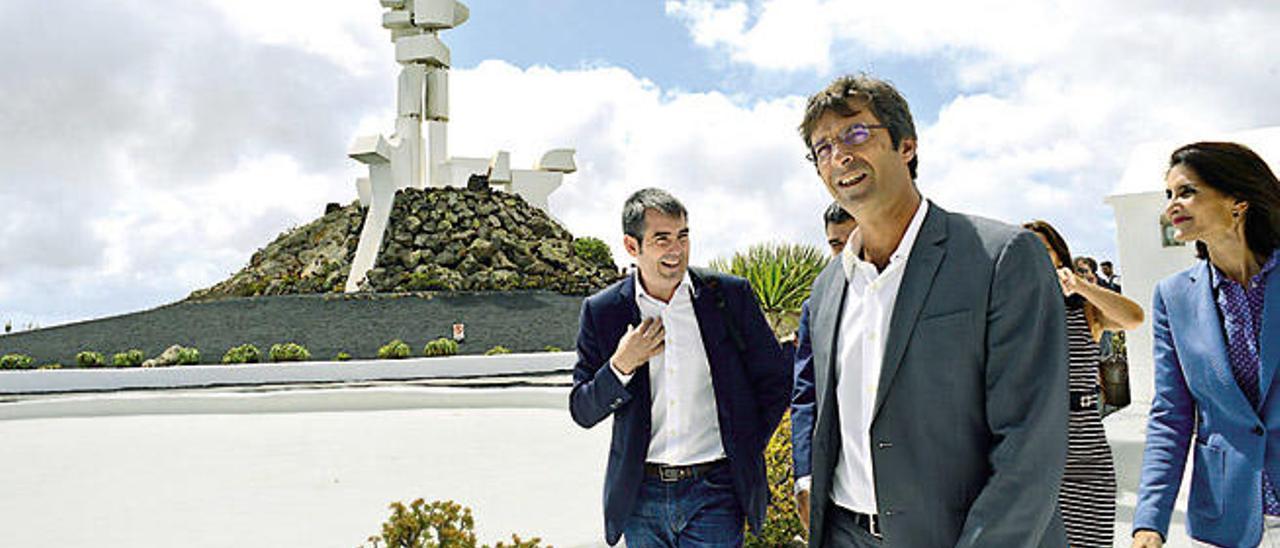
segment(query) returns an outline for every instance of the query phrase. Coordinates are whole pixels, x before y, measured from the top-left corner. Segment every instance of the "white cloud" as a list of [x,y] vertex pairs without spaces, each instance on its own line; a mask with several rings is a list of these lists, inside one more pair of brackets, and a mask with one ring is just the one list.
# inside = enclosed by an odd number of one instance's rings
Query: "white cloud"
[[689,207],[695,263],[703,263],[751,244],[771,240],[821,242],[821,214],[829,199],[803,157],[804,151],[794,129],[803,107],[798,97],[740,103],[723,94],[666,92],[618,67],[561,72],[537,66],[526,70],[491,60],[472,70],[454,71],[449,149],[453,155],[487,157],[500,148],[512,152],[512,167],[528,167],[548,148],[576,146],[578,169],[551,198],[552,211],[578,236],[591,235],[610,243],[620,264],[630,263],[621,247],[620,208],[628,194],[651,185],[669,190]]
[[[859,70],[871,60],[897,59],[926,64],[941,81],[918,86],[956,90],[930,125],[920,127],[920,184],[925,193],[944,205],[1016,222],[1042,217],[1060,226],[1081,253],[1112,253],[1113,243],[1112,211],[1101,201],[1118,183],[1130,151],[1140,143],[1165,137],[1280,124],[1273,93],[1280,85],[1280,52],[1269,38],[1280,23],[1280,4],[1252,2],[1105,2],[948,1],[858,2],[854,0],[729,2],[708,0],[671,0],[666,11],[686,24],[696,43],[721,51],[731,61],[769,72],[815,72],[826,76]],[[781,61],[767,45],[818,41],[822,52]],[[785,8],[794,4],[810,18],[800,25]],[[878,74],[902,84],[900,75]]]

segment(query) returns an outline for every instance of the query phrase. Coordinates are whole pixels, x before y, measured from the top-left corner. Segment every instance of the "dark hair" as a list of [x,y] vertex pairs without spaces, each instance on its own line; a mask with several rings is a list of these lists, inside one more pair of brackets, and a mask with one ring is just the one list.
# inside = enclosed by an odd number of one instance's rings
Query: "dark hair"
[[844,209],[840,205],[838,202],[832,202],[824,212],[824,226],[828,226],[836,224],[842,224],[848,222],[853,221],[853,217]]
[[1104,260],[1099,263],[1100,266],[1113,266],[1112,262],[1108,260]]
[[[1244,233],[1247,247],[1265,261],[1280,244],[1280,182],[1263,159],[1246,146],[1227,142],[1197,142],[1180,147],[1171,154],[1169,169],[1183,164],[1192,171],[1206,184],[1232,198],[1246,202]],[[1207,259],[1209,255],[1207,246],[1202,242],[1196,241],[1197,258]]]
[[[845,117],[852,116],[853,112],[848,101],[859,101],[868,105],[872,113],[882,124],[886,125],[893,147],[897,149],[903,138],[916,139],[916,131],[908,103],[898,90],[889,82],[862,73],[855,75],[845,75],[836,79],[823,90],[811,96],[808,100],[804,118],[799,130],[806,148],[812,151],[812,134],[819,119],[829,111]],[[911,179],[916,180],[918,159],[917,153],[908,164]]]
[[[1063,266],[1072,267],[1069,263],[1072,257],[1068,246],[1064,239],[1054,227],[1045,221],[1041,220],[1034,220],[1023,224],[1023,228],[1027,229],[1044,237],[1060,262],[1064,262]],[[1071,308],[1083,306],[1084,298],[1078,294],[1065,298],[1066,305]]]
[[665,215],[687,219],[687,212],[684,206],[675,198],[666,191],[655,188],[645,188],[634,193],[624,202],[622,217],[622,226],[624,234],[635,238],[642,247],[645,230],[645,211],[650,210],[655,210]]
[[1092,258],[1087,256],[1078,256],[1072,261],[1074,267],[1074,263],[1083,262],[1089,267],[1090,272],[1096,276],[1098,269],[1098,265],[1096,261]]

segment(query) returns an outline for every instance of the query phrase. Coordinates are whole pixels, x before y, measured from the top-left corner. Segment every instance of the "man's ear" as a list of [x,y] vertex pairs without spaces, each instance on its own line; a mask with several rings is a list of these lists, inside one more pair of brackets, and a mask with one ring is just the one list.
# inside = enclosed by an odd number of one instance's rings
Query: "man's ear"
[[899,148],[899,152],[904,163],[904,164],[908,163],[915,158],[917,142],[915,138],[904,138],[900,141]]
[[638,257],[640,250],[640,241],[629,235],[624,235],[623,240],[624,248],[631,257]]

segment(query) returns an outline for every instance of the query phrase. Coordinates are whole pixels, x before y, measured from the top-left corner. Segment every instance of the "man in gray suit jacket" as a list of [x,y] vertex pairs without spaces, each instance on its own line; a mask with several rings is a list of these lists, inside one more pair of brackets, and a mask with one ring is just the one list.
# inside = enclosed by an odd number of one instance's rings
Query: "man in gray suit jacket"
[[831,262],[814,284],[810,305],[817,413],[812,437],[812,476],[798,481],[812,493],[810,546],[983,547],[1066,547],[1066,538],[1057,509],[1057,496],[1067,449],[1067,356],[1063,298],[1047,255],[1033,234],[1002,223],[946,211],[923,199],[915,185],[917,136],[905,98],[887,82],[864,75],[840,78],[810,99],[800,132],[828,192],[860,222],[839,258]]

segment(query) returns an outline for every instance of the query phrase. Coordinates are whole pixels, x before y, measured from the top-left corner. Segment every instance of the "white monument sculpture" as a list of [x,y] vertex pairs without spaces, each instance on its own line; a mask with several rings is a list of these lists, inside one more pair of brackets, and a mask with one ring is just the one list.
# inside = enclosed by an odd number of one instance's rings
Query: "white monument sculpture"
[[465,187],[471,175],[487,176],[490,186],[521,195],[529,204],[547,210],[549,195],[561,184],[564,174],[576,172],[573,149],[554,149],[545,153],[532,170],[511,170],[508,151],[498,151],[490,158],[451,158],[447,157],[448,77],[450,51],[439,38],[439,32],[463,24],[469,17],[469,9],[458,0],[380,0],[382,6],[389,9],[383,16],[382,26],[390,30],[397,62],[402,66],[398,80],[397,116],[394,134],[389,137],[374,135],[357,137],[347,153],[350,157],[368,166],[370,176],[356,180],[360,203],[368,209],[358,247],[345,287],[346,292],[356,292],[376,260],[390,215],[395,193],[399,189],[437,187]]

